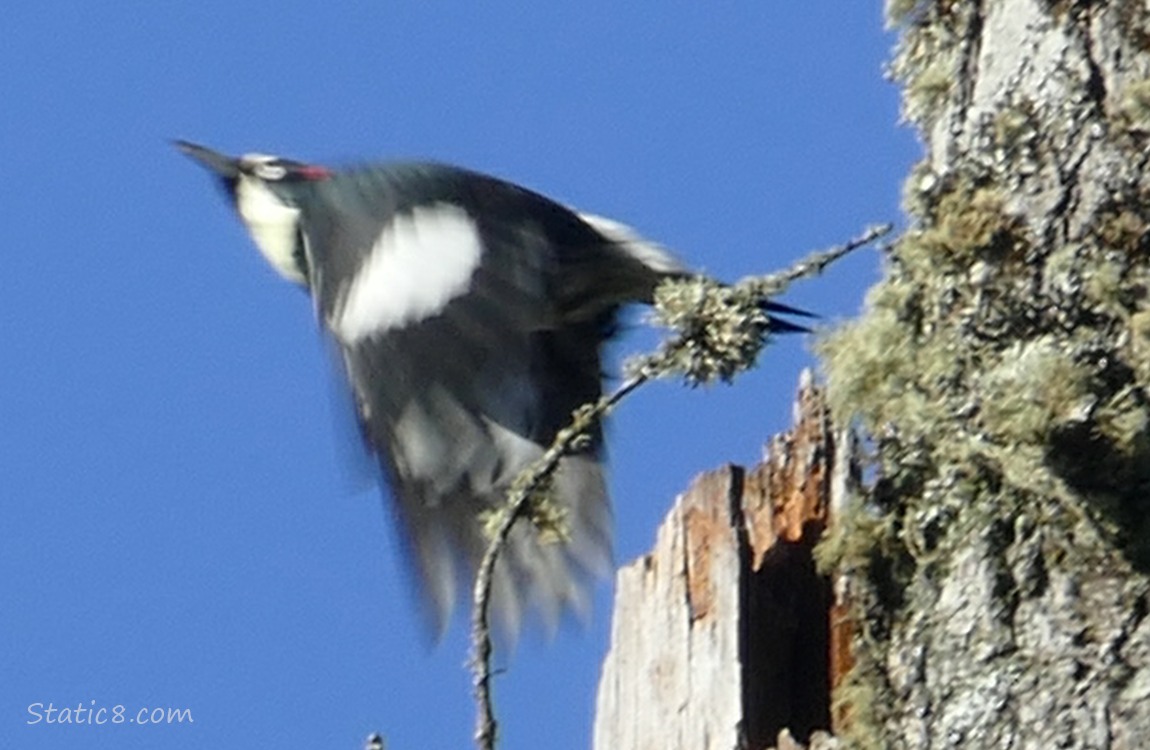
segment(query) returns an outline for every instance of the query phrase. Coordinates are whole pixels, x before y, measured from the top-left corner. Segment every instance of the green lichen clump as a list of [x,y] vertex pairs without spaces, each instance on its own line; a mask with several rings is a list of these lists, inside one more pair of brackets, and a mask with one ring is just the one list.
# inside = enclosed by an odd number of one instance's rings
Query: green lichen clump
[[[1144,393],[1150,382],[1150,277],[1145,264],[1147,226],[1139,212],[1125,207],[1103,215],[1087,241],[1046,251],[1042,267],[1033,263],[1038,254],[1022,220],[1006,211],[1004,199],[992,189],[965,181],[934,197],[932,210],[892,250],[888,277],[868,294],[866,315],[823,337],[818,347],[825,366],[832,411],[856,419],[869,435],[896,434],[887,447],[905,445],[927,454],[924,481],[975,459],[997,464],[999,473],[1022,473],[1009,453],[1037,457],[1031,473],[1053,472],[1052,483],[1069,481],[1072,491],[1083,487],[1109,495],[1149,489],[1138,473],[1116,474],[1116,465],[1136,457],[1150,467],[1147,436],[1150,412]],[[1097,460],[1065,477],[1059,464],[1075,451],[1088,451]]]
[[1130,207],[1124,207],[1101,213],[1095,225],[1093,231],[1100,245],[1106,248],[1115,249],[1131,254],[1146,254],[1147,240],[1150,235],[1150,224],[1140,211],[1134,210]]
[[1136,133],[1145,133],[1150,132],[1150,80],[1139,80],[1128,85],[1123,92],[1116,119],[1117,124],[1125,130]]
[[[875,456],[875,476],[863,496],[839,517],[817,552],[820,566],[867,582],[858,598],[864,639],[880,644],[903,604],[944,568],[950,554],[1009,519],[1076,540],[1080,546],[1058,554],[1086,555],[1116,542],[1136,564],[1150,562],[1150,301],[1146,222],[1138,204],[1118,205],[1103,214],[1086,236],[1071,244],[1047,246],[994,186],[973,178],[935,179],[924,166],[911,174],[907,202],[915,205],[918,222],[889,252],[887,277],[868,294],[865,315],[823,336],[817,346],[823,361],[832,411],[838,418],[854,420],[870,438]],[[836,699],[850,705],[855,721],[847,739],[855,746],[872,746],[886,701],[882,672],[864,657]],[[1080,534],[1084,521],[1093,532]]]
[[1052,334],[1014,343],[1000,352],[996,352],[986,368],[972,374],[972,390],[979,394],[978,424],[987,434],[1010,444],[1025,443],[1044,443],[1062,423],[1078,419],[1094,400],[1091,384],[1092,370],[1088,363],[1077,361],[1069,356],[1059,341]]
[[966,378],[974,355],[960,321],[970,318],[987,290],[979,277],[978,260],[1022,257],[1027,246],[1019,219],[1006,213],[1001,198],[991,189],[962,186],[938,198],[933,216],[922,228],[909,232],[892,251],[889,276],[868,294],[867,315],[827,335],[818,346],[828,374],[833,411],[838,414],[857,414],[873,435],[887,423],[899,424],[904,431],[929,433],[964,405],[962,391],[954,387]]
[[[1013,69],[979,43],[991,32],[986,6],[947,0],[887,0],[887,19],[902,34],[889,72],[904,85],[903,116],[920,130],[931,154],[913,169],[904,186],[903,205],[913,225],[889,250],[885,279],[868,294],[864,315],[823,336],[819,343],[832,411],[839,423],[852,422],[865,434],[872,459],[865,488],[839,516],[817,551],[820,567],[846,575],[860,631],[860,659],[838,698],[850,706],[847,746],[881,746],[882,726],[906,708],[886,681],[892,671],[884,649],[915,634],[920,616],[926,633],[939,582],[952,580],[955,557],[977,544],[997,571],[995,598],[1016,604],[1041,593],[1050,570],[1150,570],[1150,180],[1146,179],[1150,138],[1150,79],[1135,79],[1133,58],[1113,70],[1116,50],[1150,51],[1150,14],[1143,3],[1119,3],[1121,45],[1094,59],[1097,67],[1041,67],[1041,56],[1023,53]],[[1052,1],[1043,5],[1057,40],[1087,33],[1078,4]],[[1036,561],[1018,567],[1025,538]]]
[[710,384],[717,381],[728,382],[736,375],[752,366],[765,341],[769,320],[761,305],[761,297],[746,289],[722,285],[714,280],[699,276],[688,279],[665,281],[655,291],[655,314],[656,323],[676,331],[676,342],[663,351],[664,361],[669,370],[680,375],[692,386]]
[[925,228],[914,233],[904,251],[929,253],[936,260],[966,263],[991,253],[1015,253],[1025,248],[1026,243],[1019,218],[1006,212],[1004,197],[995,189],[987,186],[977,187],[965,182],[941,195]]

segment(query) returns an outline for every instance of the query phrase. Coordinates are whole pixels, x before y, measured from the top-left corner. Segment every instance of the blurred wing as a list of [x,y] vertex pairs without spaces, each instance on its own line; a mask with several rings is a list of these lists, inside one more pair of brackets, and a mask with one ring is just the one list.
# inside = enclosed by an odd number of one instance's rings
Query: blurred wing
[[[319,311],[342,350],[344,368],[355,397],[362,434],[388,476],[409,552],[419,573],[434,621],[441,628],[487,545],[480,519],[482,512],[499,505],[510,482],[525,465],[539,456],[576,407],[597,397],[600,390],[599,348],[613,310],[566,322],[552,294],[558,263],[555,232],[530,221],[510,203],[504,211],[468,211],[466,195],[450,192],[407,206],[401,198],[373,214],[305,217],[304,231],[314,274],[311,283]],[[535,607],[551,622],[566,607],[586,609],[588,578],[605,571],[610,558],[610,516],[599,459],[601,441],[597,434],[583,452],[565,459],[556,477],[554,499],[565,510],[572,539],[564,544],[540,542],[536,531],[519,524],[496,570],[493,608],[505,628],[514,633],[527,607]]]

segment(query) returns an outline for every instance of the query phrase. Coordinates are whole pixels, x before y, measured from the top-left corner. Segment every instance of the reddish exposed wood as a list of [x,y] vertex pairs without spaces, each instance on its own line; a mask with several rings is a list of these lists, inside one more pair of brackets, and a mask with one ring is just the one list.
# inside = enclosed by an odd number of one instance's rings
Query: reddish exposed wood
[[700,476],[678,500],[659,531],[653,552],[619,571],[611,647],[601,676],[594,744],[600,750],[628,750],[642,748],[765,748],[774,744],[784,728],[804,742],[813,730],[830,728],[831,653],[849,656],[849,651],[834,651],[832,630],[830,581],[816,573],[810,552],[831,515],[831,488],[835,481],[835,441],[822,392],[805,373],[795,409],[796,427],[771,441],[764,462],[749,472],[731,466]]
[[[850,611],[848,579],[838,574],[832,584],[833,601],[830,611],[830,630],[829,651],[830,685],[832,695],[840,688],[855,663],[853,648],[858,629]],[[842,514],[848,501],[857,492],[861,479],[856,435],[851,430],[843,430],[836,441],[840,458],[834,463],[831,479],[829,516],[833,518]],[[850,720],[850,710],[847,704],[839,704],[832,715],[832,731],[843,733]]]
[[736,542],[732,535],[733,494],[737,495],[742,476],[742,470],[734,466],[698,477],[688,494],[696,501],[684,503],[683,513],[686,538],[687,605],[692,622],[708,617],[714,613],[717,587],[724,582],[714,578],[717,551],[727,552]]
[[829,414],[822,391],[810,381],[810,374],[804,374],[795,406],[795,426],[787,432],[774,436],[767,446],[766,459],[749,473],[743,504],[754,561],[754,569],[758,569],[766,552],[780,539],[793,543],[817,538],[825,527],[828,516],[831,469],[835,459]]
[[[830,684],[832,693],[841,686],[845,677],[854,666],[853,641],[856,634],[856,626],[853,621],[847,604],[836,597],[836,601],[832,604],[829,615],[830,619],[829,665],[830,671]],[[843,732],[850,719],[849,705],[838,705],[832,715],[832,728],[837,732]]]

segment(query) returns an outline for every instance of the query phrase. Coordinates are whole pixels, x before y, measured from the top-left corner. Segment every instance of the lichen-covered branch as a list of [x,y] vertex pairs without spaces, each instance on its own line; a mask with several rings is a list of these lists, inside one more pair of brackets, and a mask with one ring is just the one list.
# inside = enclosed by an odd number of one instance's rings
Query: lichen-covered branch
[[477,713],[475,741],[481,750],[491,750],[496,744],[497,725],[492,702],[492,645],[489,610],[493,570],[514,524],[525,515],[535,520],[538,509],[546,520],[536,524],[548,527],[556,521],[546,514],[545,486],[565,455],[576,449],[596,423],[628,395],[652,378],[679,376],[692,385],[730,379],[753,364],[769,331],[762,305],[767,296],[782,293],[792,281],[820,273],[829,264],[851,251],[872,243],[891,231],[890,225],[872,227],[845,244],[812,254],[784,271],[727,286],[702,278],[666,282],[656,293],[656,318],[675,333],[653,353],[634,358],[627,366],[627,380],[613,392],[574,412],[571,424],[560,432],[546,452],[517,477],[508,493],[506,504],[487,520],[491,541],[477,570],[473,593],[472,620],[472,670]]

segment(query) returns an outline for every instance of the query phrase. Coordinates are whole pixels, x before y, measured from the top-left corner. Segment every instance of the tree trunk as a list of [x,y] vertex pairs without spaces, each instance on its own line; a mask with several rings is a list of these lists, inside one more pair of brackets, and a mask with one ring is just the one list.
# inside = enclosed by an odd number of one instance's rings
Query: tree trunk
[[874,440],[878,478],[837,526],[822,552],[850,581],[859,631],[849,683],[839,696],[851,718],[843,737],[860,746],[906,748],[1134,748],[1150,747],[1150,632],[1147,569],[1150,558],[1150,440],[1147,383],[1150,372],[1150,213],[1146,147],[1150,128],[1150,26],[1143,2],[1040,2],[1036,0],[890,1],[888,11],[902,32],[892,72],[905,86],[905,116],[921,130],[927,154],[908,179],[904,196],[914,225],[891,251],[886,279],[869,294],[866,315],[823,343],[833,413],[859,419]]
[[[905,203],[913,225],[890,251],[885,279],[869,293],[866,314],[822,340],[831,413],[866,430],[874,461],[850,503],[828,515],[824,504],[798,525],[810,533],[829,517],[831,530],[816,552],[843,600],[831,607],[828,584],[804,561],[764,586],[757,565],[786,555],[758,555],[750,478],[733,468],[706,477],[677,504],[654,554],[621,574],[612,650],[604,669],[595,735],[597,748],[762,748],[786,727],[800,737],[835,720],[836,739],[814,734],[812,746],[895,748],[1140,748],[1150,746],[1150,283],[1150,11],[1142,1],[888,0],[888,13],[902,33],[891,71],[905,85],[904,114],[921,132],[927,155],[906,180]],[[844,678],[831,708],[815,694],[829,681],[808,668],[812,655]],[[772,499],[771,529],[787,513]],[[793,639],[798,631],[818,634],[812,646]],[[807,532],[788,542],[811,545]]]

